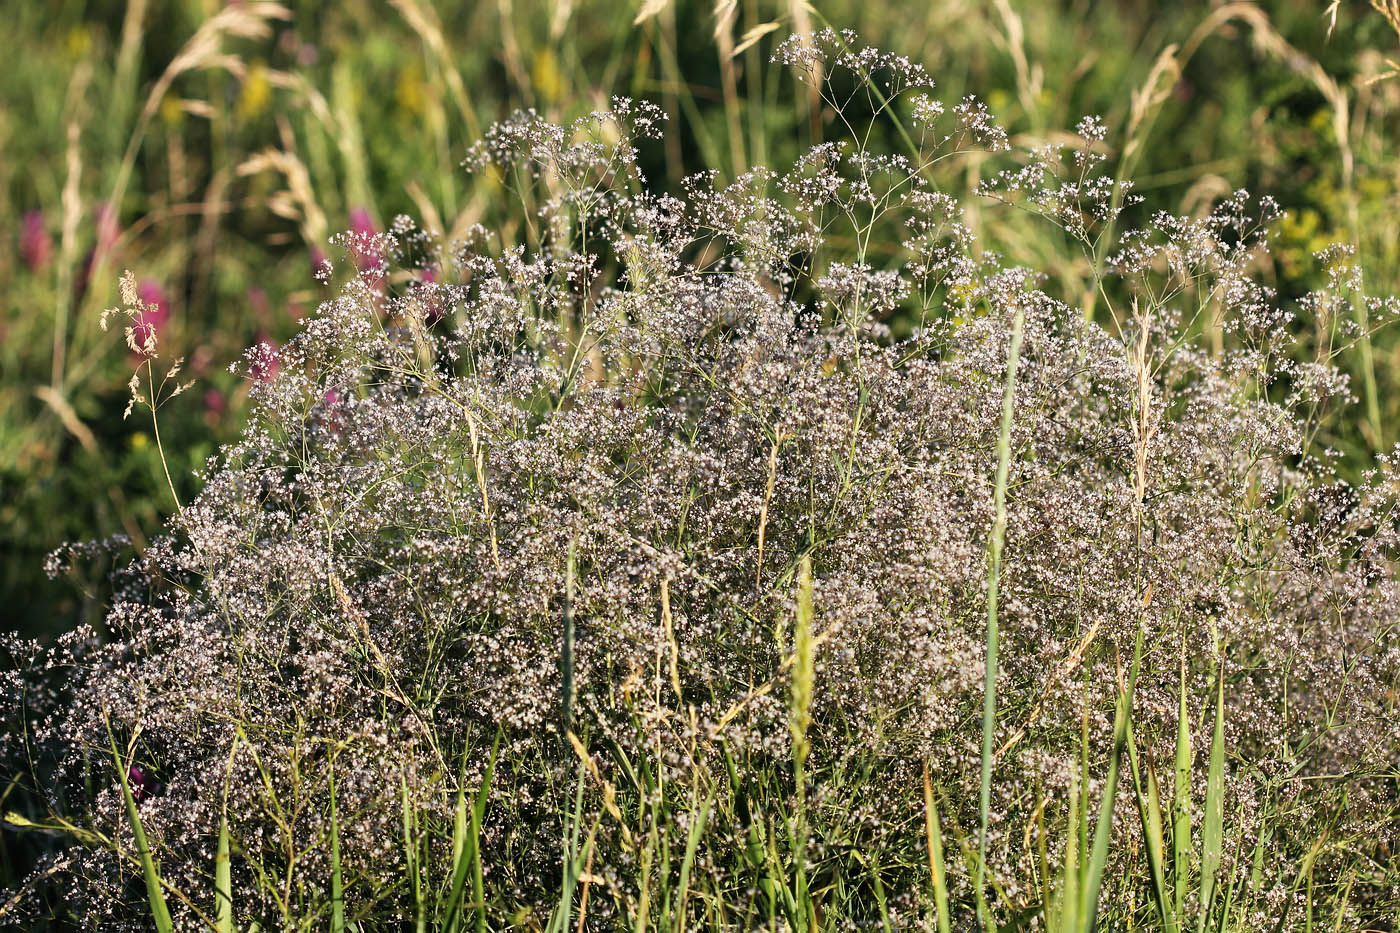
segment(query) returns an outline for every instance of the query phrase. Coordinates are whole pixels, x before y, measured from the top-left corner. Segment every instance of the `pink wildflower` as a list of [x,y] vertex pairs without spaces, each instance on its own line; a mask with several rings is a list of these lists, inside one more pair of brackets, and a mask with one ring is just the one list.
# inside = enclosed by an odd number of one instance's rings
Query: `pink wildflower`
[[269,382],[276,374],[280,367],[278,355],[279,345],[270,338],[264,335],[260,338],[250,352],[250,375],[259,382]]
[[142,802],[146,796],[156,794],[160,789],[160,785],[155,782],[138,766],[133,765],[128,768],[127,780],[133,799],[138,803]]
[[319,247],[313,246],[310,252],[310,263],[312,276],[319,284],[328,284],[332,267],[327,254]]
[[35,209],[25,213],[22,223],[19,246],[20,257],[31,272],[37,272],[47,265],[52,255],[52,241],[47,229],[42,211]]
[[362,207],[356,207],[350,211],[350,234],[349,243],[352,255],[358,269],[363,273],[375,270],[383,263],[378,250],[378,230],[368,210]]

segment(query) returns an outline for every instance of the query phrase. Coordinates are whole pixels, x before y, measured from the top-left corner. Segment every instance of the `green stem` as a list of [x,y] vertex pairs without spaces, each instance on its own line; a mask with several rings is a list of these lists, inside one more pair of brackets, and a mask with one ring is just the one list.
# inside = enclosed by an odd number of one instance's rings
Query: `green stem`
[[153,431],[158,454],[166,480],[176,506],[177,512],[183,512],[183,506],[175,489],[159,432],[158,423],[153,368],[149,357],[146,361],[148,376],[149,403],[152,417]]

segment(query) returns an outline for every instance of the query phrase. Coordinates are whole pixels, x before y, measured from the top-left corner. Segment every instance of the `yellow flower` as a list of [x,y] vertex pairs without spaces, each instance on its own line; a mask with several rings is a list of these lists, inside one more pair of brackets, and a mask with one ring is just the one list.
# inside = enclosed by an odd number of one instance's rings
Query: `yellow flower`
[[396,85],[396,102],[400,111],[409,116],[418,116],[424,111],[426,104],[426,92],[420,68],[415,62],[400,71]]
[[65,51],[70,59],[80,59],[85,57],[90,53],[92,45],[91,34],[85,26],[76,26],[68,31],[64,38]]
[[183,118],[184,113],[179,96],[175,94],[167,94],[162,101],[160,107],[160,114],[164,123],[169,126],[177,126]]
[[553,101],[558,99],[562,90],[562,81],[558,66],[557,59],[550,48],[545,47],[538,50],[534,56],[532,72],[532,78],[535,86],[545,101]]
[[258,116],[266,107],[271,95],[271,85],[268,79],[266,64],[257,60],[249,69],[240,94],[237,106],[239,117],[245,120]]

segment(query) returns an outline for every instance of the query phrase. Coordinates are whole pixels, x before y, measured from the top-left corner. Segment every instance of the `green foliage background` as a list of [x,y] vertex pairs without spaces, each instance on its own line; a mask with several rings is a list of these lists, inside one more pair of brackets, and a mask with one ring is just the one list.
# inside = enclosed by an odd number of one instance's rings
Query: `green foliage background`
[[[1304,294],[1320,274],[1310,254],[1331,241],[1356,242],[1371,292],[1394,294],[1400,257],[1400,166],[1393,156],[1400,114],[1400,79],[1385,79],[1399,53],[1393,26],[1366,2],[1182,3],[996,0],[872,3],[853,0],[636,3],[593,0],[261,2],[56,2],[11,5],[5,18],[12,50],[0,80],[0,296],[0,616],[10,629],[51,634],[100,617],[105,566],[95,561],[79,579],[46,580],[42,557],[63,541],[126,533],[140,544],[173,508],[143,411],[122,420],[132,363],[118,336],[98,329],[99,311],[116,303],[116,277],[128,267],[168,303],[161,358],[184,357],[197,385],[161,410],[161,434],[183,498],[198,486],[193,473],[239,426],[247,383],[227,369],[256,340],[283,341],[324,293],[311,272],[330,235],[366,217],[381,229],[402,211],[449,232],[475,222],[498,223],[499,190],[467,176],[458,163],[482,127],[522,106],[562,120],[604,105],[611,94],[651,97],[673,114],[669,143],[643,155],[651,177],[674,187],[686,173],[712,167],[728,178],[755,164],[784,162],[821,136],[826,119],[798,84],[766,60],[772,44],[790,32],[830,23],[928,66],[947,100],[968,92],[982,96],[1020,144],[1055,138],[1088,113],[1108,119],[1115,158],[1146,198],[1136,215],[1158,209],[1195,213],[1238,186],[1275,196],[1289,211],[1266,275],[1286,304]],[[1325,436],[1353,475],[1398,439],[1400,341],[1386,331],[1346,362],[1362,403],[1328,423]],[[972,214],[986,242],[1052,273],[1052,288],[1075,300],[1088,289],[1088,264],[1050,229],[990,203]],[[116,222],[103,231],[103,204]]]

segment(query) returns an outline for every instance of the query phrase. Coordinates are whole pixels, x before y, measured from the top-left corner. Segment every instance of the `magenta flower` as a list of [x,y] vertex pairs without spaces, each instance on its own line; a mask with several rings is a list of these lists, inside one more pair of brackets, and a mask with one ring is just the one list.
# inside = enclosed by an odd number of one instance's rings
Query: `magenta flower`
[[133,765],[128,768],[127,778],[133,799],[138,803],[142,802],[146,796],[158,793],[161,786],[155,782],[139,766]]
[[251,285],[246,293],[248,303],[253,316],[258,323],[260,329],[271,329],[275,327],[271,302],[267,293],[263,288],[257,285]]
[[368,210],[363,207],[356,207],[351,209],[350,214],[351,232],[358,236],[371,236],[377,232],[374,222]]
[[19,246],[19,254],[30,272],[37,272],[47,265],[52,255],[52,240],[47,229],[42,211],[36,209],[25,212],[22,222]]
[[96,243],[87,253],[82,264],[82,270],[75,279],[74,288],[75,301],[80,302],[88,290],[94,271],[114,247],[120,235],[120,229],[116,212],[105,203],[99,203],[94,209],[93,214],[96,231]]
[[357,267],[362,273],[377,269],[382,263],[382,258],[379,253],[378,230],[368,210],[362,207],[355,207],[350,212],[349,246]]
[[261,336],[250,353],[250,375],[259,382],[269,382],[276,374],[281,366],[278,356],[278,344],[267,336]]
[[98,258],[102,257],[114,247],[120,235],[119,222],[115,210],[109,205],[104,202],[97,205],[94,209],[94,218],[97,234],[95,251]]
[[334,388],[327,390],[323,395],[323,403],[315,420],[333,434],[340,434],[343,428],[344,414],[342,410],[342,394]]

